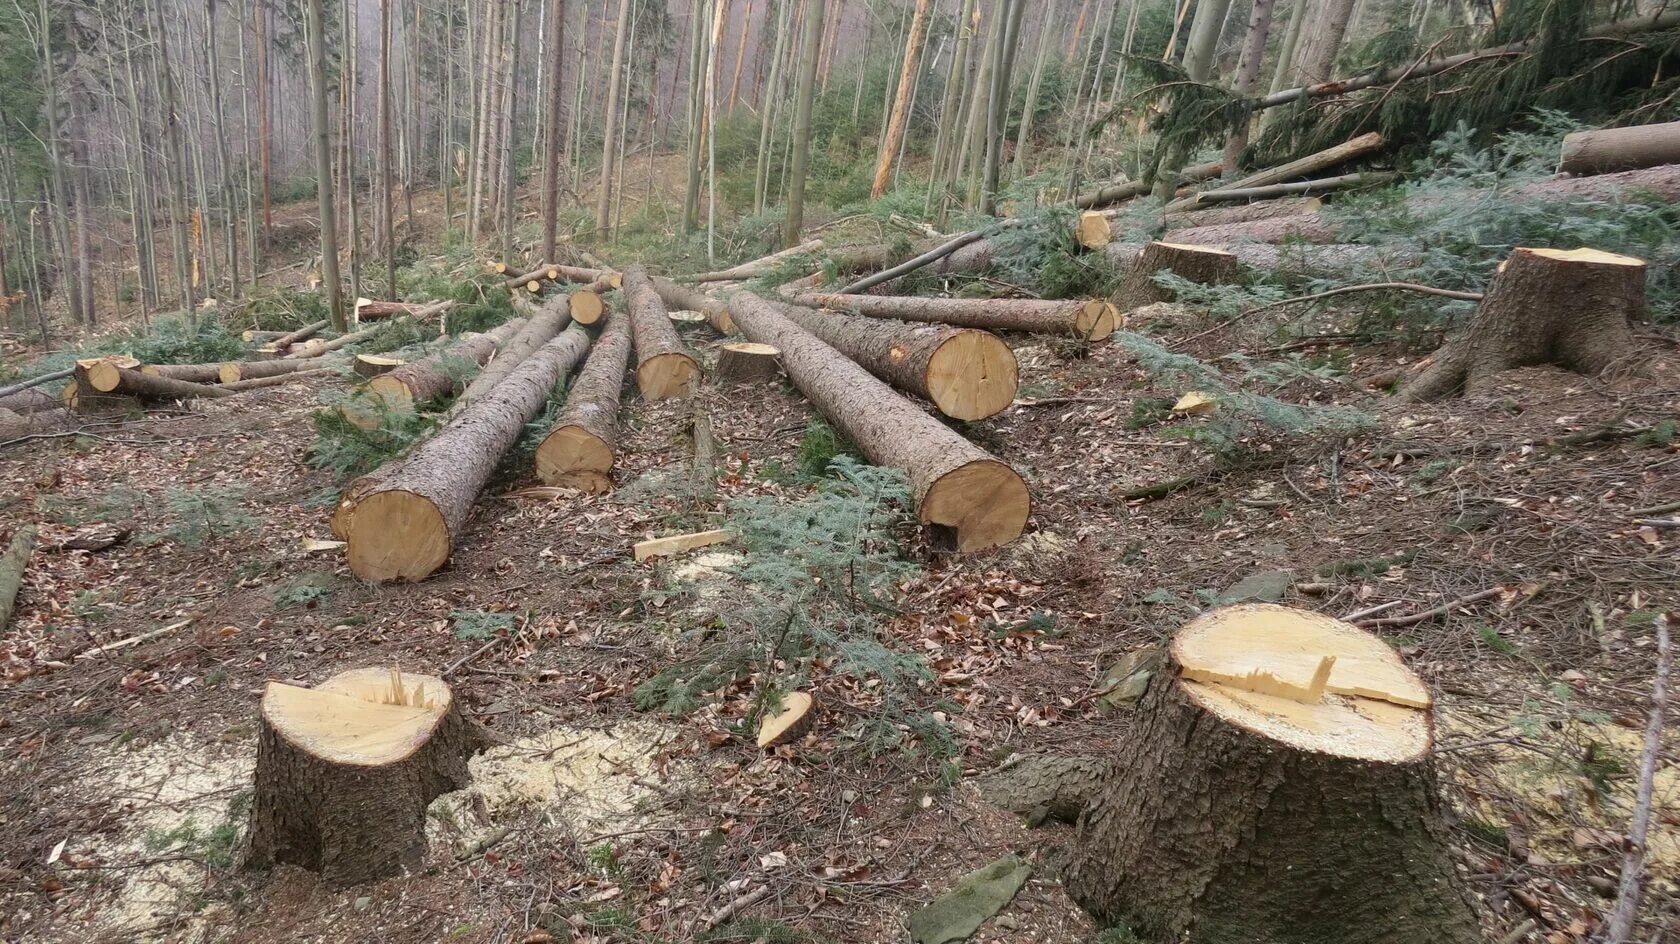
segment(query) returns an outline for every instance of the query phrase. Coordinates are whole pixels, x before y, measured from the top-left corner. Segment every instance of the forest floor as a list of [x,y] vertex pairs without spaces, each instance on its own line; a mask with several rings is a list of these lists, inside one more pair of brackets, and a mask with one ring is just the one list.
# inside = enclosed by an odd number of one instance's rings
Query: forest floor
[[[814,486],[797,474],[815,411],[786,383],[707,387],[691,402],[625,400],[617,492],[597,498],[537,487],[528,467],[511,469],[481,498],[446,571],[423,583],[372,587],[353,578],[336,550],[315,550],[338,482],[305,462],[321,391],[286,386],[13,445],[0,452],[0,529],[39,520],[42,540],[0,652],[0,939],[39,941],[688,941],[902,941],[905,917],[971,870],[1016,851],[1035,864],[1031,882],[976,938],[1001,942],[1092,942],[1099,933],[1054,879],[1074,831],[1056,823],[1035,829],[981,801],[967,782],[1018,753],[1103,754],[1129,723],[1102,681],[1109,668],[1217,602],[1265,598],[1340,616],[1393,603],[1382,615],[1415,614],[1488,589],[1499,594],[1384,633],[1438,694],[1437,757],[1455,814],[1456,850],[1493,939],[1532,921],[1525,941],[1585,941],[1619,870],[1654,662],[1650,621],[1680,604],[1680,531],[1639,526],[1642,511],[1680,498],[1679,386],[1672,374],[1608,383],[1542,367],[1512,371],[1481,395],[1430,405],[1402,404],[1359,383],[1407,356],[1328,332],[1282,337],[1190,317],[1150,328],[1161,342],[1227,369],[1221,355],[1294,345],[1319,367],[1268,387],[1272,397],[1349,406],[1372,416],[1376,430],[1358,438],[1275,445],[1257,434],[1216,468],[1194,432],[1210,421],[1168,412],[1182,390],[1153,379],[1121,348],[1010,338],[1022,368],[1019,404],[962,432],[1028,476],[1036,503],[1026,537],[998,552],[952,559],[907,536],[904,556],[916,566],[875,635],[887,648],[927,660],[919,706],[951,726],[949,751],[920,736],[873,755],[853,743],[882,700],[858,679],[820,670],[812,682],[821,715],[806,738],[765,754],[737,724],[752,711],[753,679],[734,680],[686,715],[637,709],[636,688],[691,654],[692,635],[742,605],[727,549],[638,564],[628,554],[635,539],[718,525],[744,497],[800,501]],[[255,706],[267,680],[310,682],[366,664],[441,675],[500,743],[473,762],[475,785],[434,805],[426,868],[403,878],[337,891],[292,868],[254,874],[235,867],[255,751]],[[1660,759],[1643,940],[1680,933],[1680,759],[1672,742]],[[698,415],[710,422],[720,465],[695,489],[690,431]],[[128,531],[126,539],[100,551],[53,552],[51,545],[103,525]],[[1184,477],[1193,481],[1157,499],[1127,499],[1129,490]],[[769,893],[710,929],[717,909],[763,887]],[[689,338],[709,366],[717,337],[702,326]],[[137,645],[99,648],[154,631]]]

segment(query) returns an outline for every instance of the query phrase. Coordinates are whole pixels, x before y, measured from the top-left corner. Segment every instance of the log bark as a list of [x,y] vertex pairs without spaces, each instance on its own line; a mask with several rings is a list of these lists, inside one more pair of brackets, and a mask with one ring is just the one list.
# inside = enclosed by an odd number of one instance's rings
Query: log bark
[[310,369],[316,366],[307,359],[290,360],[282,359],[270,361],[240,361],[228,362],[218,365],[218,380],[223,384],[233,383],[243,380],[265,378]]
[[1170,237],[1175,243],[1215,246],[1223,246],[1241,241],[1279,243],[1289,240],[1321,244],[1333,242],[1337,235],[1333,226],[1317,213],[1242,222],[1192,227],[1170,231]]
[[560,264],[552,264],[547,267],[558,273],[558,278],[570,282],[582,284],[594,283],[600,280],[605,280],[614,288],[620,288],[622,284],[622,273],[611,269],[582,267]]
[[448,686],[439,678],[368,667],[343,673],[310,690],[271,681],[262,700],[253,798],[244,862],[251,869],[286,864],[320,873],[323,883],[338,888],[396,876],[421,866],[426,852],[425,827],[427,805],[438,796],[470,784],[469,758],[488,744],[484,733],[460,711]]
[[[1110,205],[1139,197],[1148,194],[1152,188],[1152,184],[1142,181],[1132,181],[1109,185],[1076,197],[1072,204],[1078,209],[1092,209]],[[1184,168],[1178,174],[1180,183],[1198,182],[1220,176],[1223,166],[1219,161]]]
[[1166,218],[1167,233],[1199,227],[1252,222],[1276,218],[1318,214],[1324,202],[1318,197],[1287,197],[1279,199],[1176,213]]
[[[1297,244],[1278,245],[1255,242],[1233,242],[1220,247],[1246,268],[1312,278],[1342,278],[1361,272],[1377,272],[1414,266],[1420,260],[1397,249],[1345,244],[1319,245]],[[1103,250],[1116,267],[1132,266],[1145,247],[1135,243],[1112,243]],[[1175,242],[1180,234],[1174,233]]]
[[628,315],[613,313],[607,315],[602,331],[582,370],[569,389],[565,409],[536,450],[534,461],[537,475],[546,484],[572,487],[591,494],[603,494],[612,488],[612,469],[617,441],[621,390],[630,351],[630,329]]
[[71,377],[76,369],[72,367],[50,372],[0,388],[0,398],[6,397],[52,381]]
[[137,362],[127,358],[108,357],[78,361],[76,369],[77,397],[103,396],[132,397],[144,400],[176,400],[225,397],[232,394],[219,386],[190,382],[142,372]]
[[1397,179],[1398,175],[1390,172],[1359,172],[1330,177],[1286,183],[1278,183],[1259,186],[1222,188],[1196,193],[1197,205],[1203,205],[1227,202],[1260,201],[1297,195],[1323,193],[1360,187],[1374,187],[1388,184]]
[[650,281],[661,300],[668,308],[700,312],[714,329],[726,335],[737,333],[729,314],[728,306],[722,301],[691,287],[660,277],[650,277]]
[[26,415],[60,409],[64,406],[60,399],[42,390],[35,388],[27,388],[0,397],[0,410],[6,410],[19,415]]
[[409,316],[421,320],[445,313],[459,304],[451,299],[425,303],[410,303],[391,301],[363,301],[358,303],[356,314],[359,321],[376,321],[402,316]]
[[140,366],[140,371],[149,375],[164,377],[196,383],[220,383],[220,364],[149,364]]
[[1175,300],[1175,293],[1156,283],[1154,276],[1166,270],[1196,283],[1212,285],[1228,284],[1237,281],[1239,265],[1236,257],[1227,251],[1207,246],[1156,241],[1145,245],[1131,266],[1125,279],[1116,295],[1116,305],[1126,312],[1145,305]]
[[348,562],[355,575],[368,581],[423,580],[444,565],[478,495],[506,451],[516,442],[527,423],[540,413],[558,380],[569,374],[588,348],[588,333],[575,326],[557,336],[513,370],[505,379],[451,418],[446,425],[413,449],[389,474],[364,477],[347,490],[339,506],[345,520],[334,523],[346,533]]
[[964,421],[985,419],[1011,406],[1016,396],[1018,370],[1016,360],[1008,345],[991,333],[977,329],[853,316],[785,304],[776,306],[782,315],[893,387],[933,403],[945,415]]
[[[381,330],[381,326],[376,325],[353,332],[349,332],[330,340],[312,339],[297,347],[285,355],[283,359],[294,360],[316,358],[343,348],[369,339]],[[456,303],[451,301],[443,304],[453,307]]]
[[444,351],[405,365],[373,379],[340,404],[340,412],[347,420],[361,428],[374,428],[387,413],[404,414],[415,412],[418,404],[462,390],[461,375],[471,368],[485,364],[503,344],[524,328],[527,319],[513,318],[489,332],[467,334]]
[[1614,203],[1621,203],[1639,200],[1653,200],[1672,203],[1680,200],[1680,162],[1654,167],[1583,177],[1560,177],[1522,185],[1504,195],[1507,200],[1591,200]]
[[302,381],[317,382],[340,377],[339,371],[333,368],[317,366],[309,369],[267,377],[244,380],[222,385],[222,389],[234,392],[239,392],[276,386]]
[[491,389],[534,353],[565,329],[571,320],[569,302],[565,296],[554,296],[544,303],[517,334],[498,348],[488,361],[452,404],[451,411],[458,411]]
[[1160,944],[1190,940],[1203,944],[1475,944],[1483,939],[1454,863],[1431,758],[1432,725],[1427,690],[1386,645],[1361,629],[1319,615],[1261,603],[1215,610],[1180,630],[1169,649],[1168,664],[1149,684],[1133,724],[1111,756],[1122,758],[1093,796],[1063,881],[1073,898],[1102,921],[1126,924],[1142,941]]
[[730,342],[718,346],[718,359],[715,375],[718,379],[737,383],[773,380],[782,374],[779,359],[779,351],[770,346],[751,342]]
[[806,241],[794,246],[748,262],[723,270],[702,273],[689,277],[688,281],[700,283],[724,281],[741,281],[760,277],[773,271],[787,259],[801,255],[813,255],[822,251],[824,243],[821,238]]
[[660,297],[645,272],[638,266],[625,271],[625,294],[637,361],[636,377],[639,390],[645,399],[654,400],[688,396],[697,391],[701,374],[698,363],[685,346],[670,321]]
[[1002,330],[1070,336],[1100,342],[1123,325],[1123,319],[1113,304],[1100,299],[1055,301],[1024,299],[977,299],[858,295],[827,293],[800,293],[789,298],[797,304],[878,318],[889,318],[905,321],[928,322],[998,331]]
[[1437,352],[1433,364],[1400,392],[1410,401],[1436,400],[1464,390],[1473,392],[1499,372],[1519,367],[1551,363],[1593,377],[1614,368],[1635,369],[1643,352],[1631,329],[1631,323],[1645,317],[1647,265],[1643,260],[1589,249],[1569,250],[1517,248],[1495,274],[1464,336]]
[[322,320],[307,325],[274,339],[263,346],[263,350],[272,353],[286,352],[292,344],[305,340],[326,329],[332,323],[328,320]]
[[[1225,190],[1256,187],[1279,183],[1309,175],[1381,149],[1385,143],[1380,133],[1370,132],[1338,145],[1272,168],[1268,168],[1229,183],[1218,189]],[[1162,209],[1164,213],[1195,209],[1203,205],[1199,194],[1192,195],[1169,203]]]
[[1013,469],[975,446],[784,316],[774,304],[739,290],[727,297],[733,319],[748,339],[780,349],[784,370],[812,404],[874,464],[902,469],[908,474],[921,522],[929,528],[936,541],[966,553],[1006,544],[1019,536],[1030,514],[1030,499],[1025,481]]
[[22,583],[22,579],[35,546],[37,531],[35,525],[26,525],[19,528],[12,534],[4,555],[0,557],[0,632],[4,632],[9,625],[16,598]]

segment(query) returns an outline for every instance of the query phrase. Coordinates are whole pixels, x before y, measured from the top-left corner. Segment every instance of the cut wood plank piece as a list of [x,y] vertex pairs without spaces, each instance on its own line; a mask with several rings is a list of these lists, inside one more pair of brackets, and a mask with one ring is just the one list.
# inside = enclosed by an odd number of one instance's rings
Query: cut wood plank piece
[[353,371],[359,376],[366,378],[371,378],[388,372],[402,366],[407,362],[403,359],[374,354],[357,354],[352,361]]
[[985,419],[1009,407],[1015,399],[1019,370],[1012,350],[996,335],[977,329],[859,317],[818,311],[794,305],[780,305],[783,314],[888,384],[934,403],[944,415],[967,421]]
[[628,316],[611,312],[582,370],[569,389],[565,408],[536,450],[534,460],[538,478],[550,485],[572,487],[591,494],[603,494],[612,488],[612,470],[618,434],[619,399],[630,350]]
[[733,319],[749,340],[779,348],[784,371],[812,404],[874,464],[902,469],[908,474],[921,522],[929,528],[937,542],[967,553],[1006,544],[1018,538],[1030,515],[1031,501],[1025,481],[1014,470],[974,445],[785,316],[775,304],[739,290],[727,297]]
[[812,255],[821,251],[824,244],[822,239],[818,238],[727,269],[699,274],[687,278],[687,280],[698,283],[728,281],[740,281],[756,278],[774,271],[783,261],[795,256],[804,255]]
[[1123,922],[1148,940],[1200,939],[1276,943],[1306,940],[1343,944],[1369,940],[1369,928],[1381,926],[1394,944],[1474,944],[1482,939],[1455,860],[1431,761],[1430,693],[1393,650],[1371,633],[1330,617],[1270,604],[1246,604],[1210,611],[1178,631],[1168,648],[1167,665],[1151,679],[1126,736],[1107,754],[1129,761],[1112,765],[1092,797],[1065,880],[1072,897],[1104,922]]
[[637,360],[636,378],[639,390],[645,399],[656,400],[689,396],[698,389],[701,374],[698,362],[689,352],[667,317],[664,305],[645,272],[639,266],[626,269],[624,290]]
[[1217,400],[1213,395],[1200,391],[1189,391],[1179,397],[1172,407],[1172,412],[1190,415],[1200,415],[1214,412],[1217,408]]
[[350,422],[360,428],[370,429],[379,425],[385,416],[410,414],[416,411],[416,405],[462,389],[461,376],[464,367],[484,365],[498,349],[525,327],[526,318],[514,318],[486,333],[465,335],[444,351],[404,365],[375,377],[339,404],[340,413]]
[[980,299],[885,296],[826,293],[803,293],[792,296],[789,300],[800,305],[881,318],[936,323],[998,331],[1007,330],[1070,336],[1092,341],[1104,340],[1125,324],[1116,306],[1102,299],[1051,301],[1027,299]]
[[1108,244],[1113,236],[1110,221],[1104,213],[1086,209],[1080,213],[1075,225],[1075,237],[1079,245],[1088,249],[1100,249]]
[[676,283],[661,277],[650,277],[651,282],[662,301],[669,307],[700,312],[714,329],[726,335],[737,333],[725,303],[694,288]]
[[1155,281],[1155,275],[1167,271],[1198,284],[1217,285],[1235,282],[1239,275],[1238,259],[1229,252],[1215,247],[1157,241],[1147,244],[1132,265],[1116,296],[1119,306],[1128,311],[1155,303],[1174,300],[1175,294]]
[[815,718],[814,711],[815,703],[812,696],[805,692],[794,692],[783,695],[780,710],[774,714],[761,718],[756,742],[761,749],[775,747],[795,741],[809,731]]
[[[1240,179],[1226,183],[1218,189],[1227,190],[1257,187],[1288,181],[1318,172],[1381,149],[1386,144],[1380,132],[1370,132],[1345,142],[1282,165],[1261,170]],[[1187,197],[1170,202],[1162,209],[1167,214],[1200,207],[1205,204],[1194,194]]]
[[778,357],[780,352],[772,346],[750,342],[729,342],[718,346],[719,356],[716,371],[717,378],[737,382],[753,382],[777,378],[781,373]]
[[426,807],[440,794],[464,788],[471,781],[468,760],[487,743],[481,731],[462,715],[446,682],[433,676],[402,673],[395,669],[367,668],[341,673],[312,689],[270,681],[262,698],[255,779],[245,864],[251,868],[287,864],[319,873],[325,885],[341,887],[392,877],[419,866],[425,856]]
[[15,531],[7,545],[4,555],[0,557],[0,632],[4,632],[8,627],[25,570],[35,547],[37,532],[35,525],[25,525]]
[[735,536],[732,531],[725,529],[718,529],[645,540],[637,543],[633,547],[634,559],[639,562],[655,557],[675,555],[700,548],[730,542]]
[[226,362],[217,366],[218,379],[223,384],[268,377],[311,369],[318,366],[304,359],[296,360],[281,360],[267,361],[242,361]]
[[477,497],[505,453],[518,439],[525,426],[540,413],[556,385],[582,358],[590,342],[583,328],[572,326],[530,356],[498,384],[451,417],[441,429],[417,445],[390,470],[362,477],[349,485],[333,517],[334,533],[348,542],[347,559],[352,572],[366,581],[422,580],[444,565]]

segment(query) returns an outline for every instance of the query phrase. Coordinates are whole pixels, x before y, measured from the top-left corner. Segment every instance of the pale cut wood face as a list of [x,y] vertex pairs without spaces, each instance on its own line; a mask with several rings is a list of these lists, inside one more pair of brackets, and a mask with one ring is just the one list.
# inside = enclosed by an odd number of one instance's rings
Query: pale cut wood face
[[977,420],[991,416],[1008,407],[1014,400],[1017,388],[1017,362],[1009,346],[987,331],[965,330],[954,335],[937,349],[929,360],[926,381],[935,403],[944,414],[961,420]]
[[782,710],[762,720],[757,738],[757,745],[761,748],[781,743],[789,738],[790,731],[798,726],[809,714],[813,706],[813,699],[808,693],[796,692],[784,696],[782,702]]
[[1215,610],[1195,620],[1174,638],[1173,651],[1185,690],[1206,708],[1233,723],[1292,746],[1353,758],[1395,762],[1413,759],[1429,749],[1431,694],[1392,649],[1371,633],[1321,614],[1270,604],[1247,604]]
[[336,763],[363,766],[382,766],[405,759],[429,740],[439,720],[449,709],[452,697],[443,680],[430,676],[403,674],[383,669],[364,669],[343,673],[312,689],[272,681],[264,692],[262,714],[278,734],[308,754]]

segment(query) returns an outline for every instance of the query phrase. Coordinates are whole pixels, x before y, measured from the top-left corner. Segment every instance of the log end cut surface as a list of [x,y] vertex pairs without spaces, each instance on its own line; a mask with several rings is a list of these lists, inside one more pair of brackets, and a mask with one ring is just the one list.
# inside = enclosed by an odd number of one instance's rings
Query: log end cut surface
[[924,495],[920,508],[922,523],[953,529],[958,551],[971,552],[1010,543],[1021,534],[1030,513],[1030,497],[1025,483],[1017,473],[1001,462],[991,459],[978,459],[956,467],[935,480]]
[[962,330],[942,343],[929,359],[926,381],[934,402],[945,415],[962,420],[978,420],[997,414],[1012,404],[1017,393],[1018,366],[1011,348],[994,334],[978,330]]
[[637,369],[637,383],[643,397],[648,400],[659,400],[690,396],[698,387],[700,372],[698,364],[686,354],[672,352],[659,354],[642,361]]
[[343,673],[312,689],[274,682],[268,684],[262,703],[263,717],[272,728],[294,746],[315,757],[337,764],[379,767],[402,761],[424,746],[450,707],[451,693],[440,678],[376,669],[364,669]]
[[764,718],[760,723],[757,739],[759,748],[775,747],[796,740],[808,731],[812,723],[814,703],[812,696],[804,692],[794,692],[783,696],[781,710]]
[[535,465],[538,476],[546,484],[570,487],[592,494],[602,494],[611,490],[612,449],[596,434],[578,425],[569,425],[554,429],[540,444],[535,455]]
[[1320,614],[1269,604],[1252,604],[1218,609],[1189,624],[1173,641],[1173,656],[1181,667],[1184,689],[1201,707],[1228,722],[1291,747],[1340,757],[1395,763],[1416,761],[1431,748],[1430,693],[1387,644],[1364,630]]
[[1116,306],[1104,300],[1092,299],[1082,304],[1076,317],[1076,330],[1081,338],[1091,341],[1104,341],[1115,331],[1124,327],[1124,319]]
[[414,492],[393,489],[378,492],[357,503],[347,526],[348,536],[347,558],[352,571],[361,579],[379,581],[401,579],[420,580],[435,572],[449,557],[452,537],[442,513],[431,500]]
[[592,290],[579,290],[571,293],[569,297],[570,314],[573,320],[580,324],[591,325],[599,321],[605,308],[602,298]]
[[1522,248],[1516,251],[1566,263],[1639,267],[1643,267],[1648,264],[1639,258],[1588,248],[1568,250],[1541,248]]

